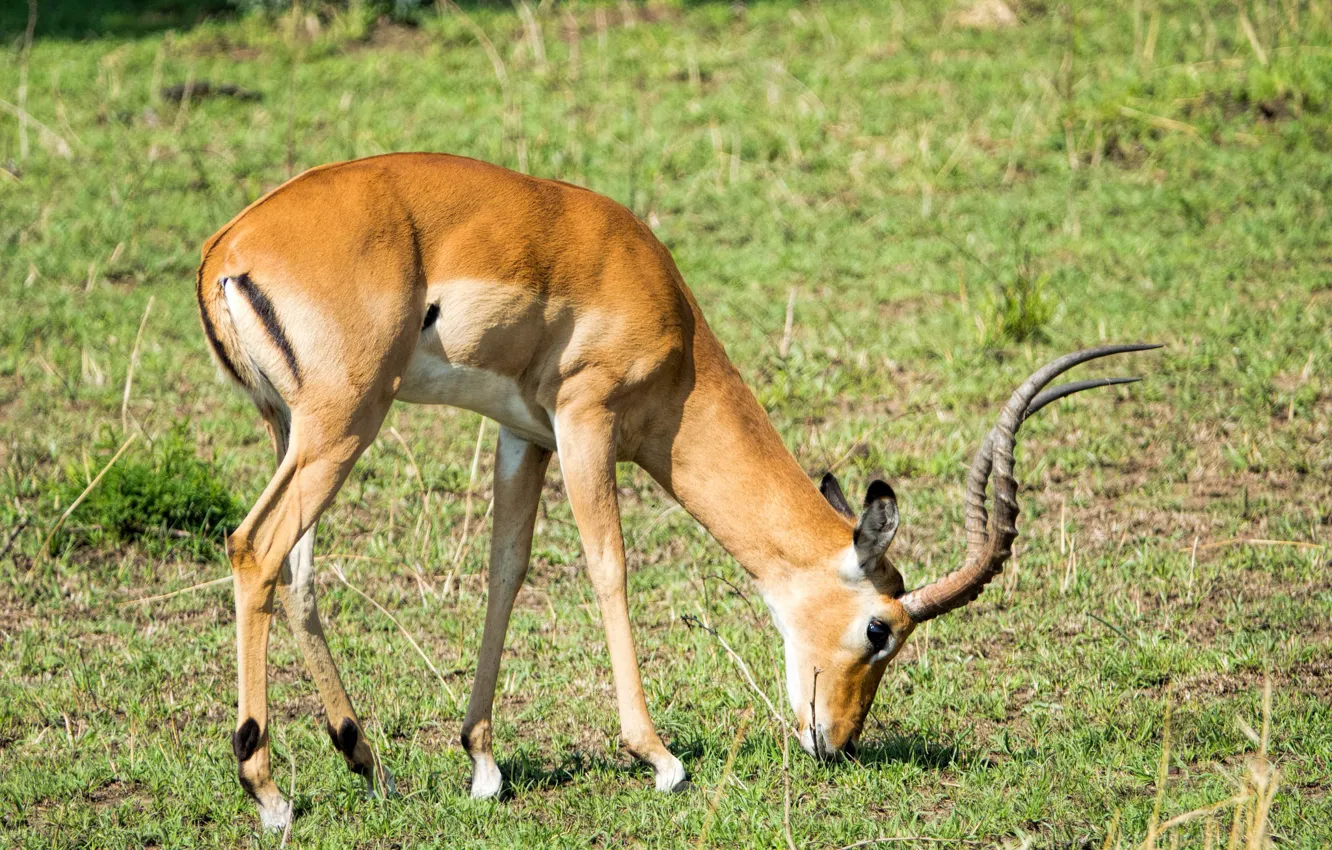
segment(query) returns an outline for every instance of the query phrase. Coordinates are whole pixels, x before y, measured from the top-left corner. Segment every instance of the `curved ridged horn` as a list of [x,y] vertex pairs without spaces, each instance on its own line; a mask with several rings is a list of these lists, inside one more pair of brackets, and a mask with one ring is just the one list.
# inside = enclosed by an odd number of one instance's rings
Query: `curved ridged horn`
[[[984,588],[1000,571],[1011,554],[1011,546],[1017,535],[1015,523],[1018,511],[1013,465],[1016,432],[1024,420],[1051,402],[1086,389],[1137,381],[1141,378],[1110,378],[1079,381],[1044,389],[1047,384],[1062,373],[1084,362],[1110,355],[1161,348],[1153,344],[1102,346],[1065,355],[1038,370],[1013,393],[992,430],[987,435],[975,454],[966,481],[965,504],[966,554],[963,566],[941,578],[904,595],[900,600],[909,615],[918,624],[967,604],[977,598]],[[986,491],[992,470],[994,474],[994,516],[987,517]]]

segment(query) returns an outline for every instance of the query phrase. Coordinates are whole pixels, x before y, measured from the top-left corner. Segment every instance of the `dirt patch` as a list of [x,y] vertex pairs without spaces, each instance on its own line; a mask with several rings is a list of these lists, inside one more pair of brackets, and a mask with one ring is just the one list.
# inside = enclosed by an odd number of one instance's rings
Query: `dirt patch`
[[[139,782],[113,779],[101,785],[83,792],[79,797],[100,814],[104,816],[112,810],[129,807],[138,812],[147,812],[151,803],[151,796],[146,786]],[[75,801],[68,799],[58,799],[47,797],[20,811],[18,823],[8,826],[26,826],[39,833],[54,825],[52,815],[63,810],[69,810]]]
[[[1271,670],[1266,674],[1270,679],[1275,692],[1296,692],[1303,695],[1332,701],[1332,661],[1320,660],[1299,663],[1285,670]],[[1243,675],[1227,673],[1208,672],[1185,677],[1168,683],[1183,700],[1201,697],[1215,698],[1252,696],[1255,692],[1256,674]]]
[[[1265,569],[1226,571],[1197,587],[1195,595],[1186,588],[1164,595],[1144,594],[1142,604],[1144,613],[1159,612],[1177,621],[1174,630],[1191,642],[1200,645],[1209,644],[1232,629],[1227,620],[1238,610],[1243,611],[1247,628],[1259,630],[1298,631],[1302,642],[1328,644],[1332,639],[1332,628],[1321,614],[1318,598],[1332,590],[1332,582],[1326,580],[1311,582],[1286,578]],[[1278,624],[1268,620],[1278,598],[1288,600],[1296,610],[1287,612]]]
[[195,36],[188,50],[192,55],[203,58],[222,57],[234,62],[256,61],[264,57],[264,52],[261,48],[233,38],[219,31],[206,37]]
[[1132,135],[1122,135],[1112,124],[1105,132],[1103,139],[1103,155],[1106,160],[1124,170],[1134,170],[1141,166],[1147,159],[1149,155],[1148,149]]
[[1288,92],[1280,93],[1267,98],[1252,99],[1247,92],[1211,91],[1183,102],[1183,113],[1189,117],[1199,116],[1211,110],[1219,109],[1225,120],[1229,121],[1241,116],[1250,115],[1260,122],[1271,123],[1298,116],[1303,110],[1302,98],[1296,94]]
[[953,16],[955,23],[959,26],[972,29],[1004,29],[1018,26],[1018,16],[1003,0],[977,0]]
[[397,23],[381,17],[374,26],[368,38],[363,41],[355,43],[355,48],[375,50],[420,53],[425,51],[434,41],[429,35],[418,28]]
[[123,805],[130,805],[139,810],[146,810],[150,797],[147,787],[140,782],[115,779],[85,793],[85,797],[92,806],[100,810],[119,807]]

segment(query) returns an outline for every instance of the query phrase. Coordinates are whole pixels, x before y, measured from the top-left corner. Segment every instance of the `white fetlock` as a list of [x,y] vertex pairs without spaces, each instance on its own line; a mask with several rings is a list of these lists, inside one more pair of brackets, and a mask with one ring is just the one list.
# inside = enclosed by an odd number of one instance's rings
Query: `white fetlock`
[[491,757],[474,759],[471,787],[471,797],[475,799],[486,799],[495,797],[500,793],[502,784],[502,775],[497,765]]
[[269,807],[259,806],[260,821],[263,829],[270,832],[281,832],[285,830],[291,821],[292,813],[292,806],[287,800],[279,798],[278,802]]
[[686,772],[680,760],[672,755],[667,755],[668,760],[664,759],[655,764],[656,778],[655,783],[657,791],[664,792],[679,792],[687,789],[689,784]]

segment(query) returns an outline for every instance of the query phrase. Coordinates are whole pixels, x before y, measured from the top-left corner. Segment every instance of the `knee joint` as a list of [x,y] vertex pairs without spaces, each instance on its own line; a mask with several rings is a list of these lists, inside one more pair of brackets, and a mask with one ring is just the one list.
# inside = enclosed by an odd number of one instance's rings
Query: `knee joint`
[[260,566],[249,535],[238,530],[226,538],[226,550],[232,567],[233,575],[258,575]]
[[283,564],[282,560],[274,560],[263,554],[256,553],[249,538],[237,532],[227,538],[227,548],[231,563],[233,578],[237,587],[270,589],[277,586]]

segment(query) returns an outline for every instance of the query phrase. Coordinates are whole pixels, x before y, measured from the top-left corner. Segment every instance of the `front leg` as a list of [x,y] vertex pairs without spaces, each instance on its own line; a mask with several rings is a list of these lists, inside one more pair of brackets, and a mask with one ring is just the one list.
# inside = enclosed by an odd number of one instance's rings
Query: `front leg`
[[505,636],[514,602],[528,570],[535,519],[550,452],[526,441],[501,427],[496,454],[493,516],[486,618],[474,683],[462,729],[462,744],[473,762],[471,794],[474,798],[494,797],[500,792],[502,776],[492,754],[492,707]]
[[682,790],[686,785],[686,773],[680,761],[668,751],[658,736],[647,709],[629,621],[626,591],[626,565],[616,490],[615,414],[598,405],[560,410],[555,417],[557,446],[565,485],[584,548],[591,580],[598,602],[609,647],[620,719],[622,740],[630,753],[654,767],[658,791]]

